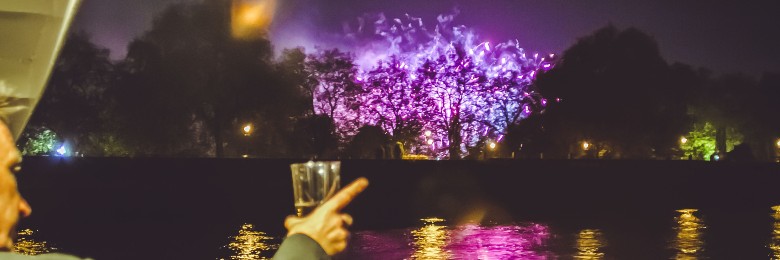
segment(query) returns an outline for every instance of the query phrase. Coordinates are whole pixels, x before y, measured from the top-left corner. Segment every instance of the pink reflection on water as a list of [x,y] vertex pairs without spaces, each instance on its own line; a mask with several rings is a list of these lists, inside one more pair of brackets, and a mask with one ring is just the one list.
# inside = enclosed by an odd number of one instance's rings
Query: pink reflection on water
[[350,247],[344,255],[345,259],[423,259],[428,260],[451,259],[555,259],[554,254],[547,250],[547,242],[551,237],[548,226],[538,224],[522,224],[485,226],[474,224],[452,226],[446,225],[446,220],[438,218],[421,219],[421,225],[415,228],[379,231],[363,231],[355,233],[350,243]]
[[472,224],[458,227],[451,231],[451,242],[447,247],[456,258],[467,259],[547,259],[549,254],[541,250],[544,246],[546,241],[551,237],[547,227],[539,224],[531,224],[526,226],[510,225],[486,227]]

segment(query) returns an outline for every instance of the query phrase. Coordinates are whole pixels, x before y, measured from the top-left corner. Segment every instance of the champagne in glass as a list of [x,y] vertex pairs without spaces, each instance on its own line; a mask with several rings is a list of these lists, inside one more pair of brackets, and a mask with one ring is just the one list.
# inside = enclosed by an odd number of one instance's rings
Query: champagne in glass
[[306,163],[299,163],[291,165],[294,200],[297,215],[301,217],[307,215],[332,196],[340,187],[340,162],[336,161],[329,162],[325,161],[316,162],[310,161]]

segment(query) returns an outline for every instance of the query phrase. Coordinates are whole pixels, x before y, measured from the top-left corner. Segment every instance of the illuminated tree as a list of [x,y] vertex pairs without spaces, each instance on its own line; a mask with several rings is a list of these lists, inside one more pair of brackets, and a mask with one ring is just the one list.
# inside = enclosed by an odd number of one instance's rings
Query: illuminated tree
[[716,152],[716,142],[715,138],[716,132],[715,128],[709,123],[705,123],[703,124],[696,124],[690,133],[684,137],[686,141],[680,145],[682,149],[685,157],[690,157],[696,160],[705,160],[709,161],[709,156]]
[[428,121],[427,108],[431,105],[424,90],[419,83],[412,80],[414,72],[408,71],[406,63],[393,56],[388,59],[380,61],[374,69],[366,73],[362,83],[364,87],[364,91],[360,98],[360,102],[365,105],[361,106],[360,121],[366,124],[375,124],[386,130],[392,136],[395,141],[399,141],[408,146],[419,143],[419,137],[424,126],[424,122]]
[[58,142],[58,138],[55,132],[45,128],[33,130],[31,132],[29,128],[24,134],[26,140],[22,147],[22,155],[46,155],[50,154],[55,150],[55,146]]
[[436,129],[442,131],[446,138],[442,143],[442,147],[447,149],[449,158],[458,158],[466,151],[468,146],[479,140],[479,132],[483,129],[488,130],[481,120],[486,113],[487,106],[483,86],[486,80],[483,70],[476,65],[473,59],[465,54],[466,50],[461,47],[455,47],[445,56],[441,56],[437,59],[427,60],[421,68],[421,77],[424,81],[423,85],[435,104],[433,108],[430,124]]
[[337,49],[330,50],[320,50],[315,54],[309,55],[306,65],[307,71],[315,81],[308,85],[310,94],[314,99],[314,112],[317,114],[322,114],[330,118],[334,119],[339,129],[342,134],[353,134],[359,126],[356,121],[358,108],[355,104],[358,104],[358,95],[361,91],[361,85],[355,82],[357,70],[349,53],[342,52]]
[[[314,96],[315,107],[324,112],[333,111],[333,117],[342,133],[354,134],[356,128],[363,125],[378,125],[411,150],[424,151],[435,158],[446,158],[459,159],[486,138],[500,139],[507,127],[534,112],[539,112],[546,103],[530,86],[538,72],[551,68],[552,64],[544,57],[526,54],[516,41],[493,45],[489,42],[480,42],[474,32],[463,26],[451,26],[453,15],[440,16],[434,32],[426,29],[421,19],[408,16],[404,19],[389,20],[380,15],[374,23],[366,25],[374,28],[363,28],[363,32],[373,32],[372,38],[366,48],[358,51],[354,60],[362,66],[355,75],[358,84],[363,86],[362,91],[350,92],[341,99]],[[349,77],[341,77],[342,82],[348,81]],[[337,84],[330,88],[341,89]],[[320,80],[325,83],[333,81]]]
[[743,136],[733,128],[727,128],[728,133],[726,143],[726,151],[719,151],[717,144],[717,131],[715,126],[708,122],[694,124],[693,128],[684,138],[680,145],[686,158],[690,157],[696,160],[703,160],[710,161],[710,156],[718,152],[724,153],[727,151],[731,151],[737,145],[743,142]]

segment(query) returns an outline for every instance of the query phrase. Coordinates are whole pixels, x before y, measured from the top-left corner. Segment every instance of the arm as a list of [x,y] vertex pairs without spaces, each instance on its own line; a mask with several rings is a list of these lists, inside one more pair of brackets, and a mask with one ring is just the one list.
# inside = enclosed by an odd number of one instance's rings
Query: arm
[[332,259],[322,248],[318,243],[308,236],[301,234],[296,234],[290,236],[285,239],[276,253],[273,258],[274,260],[303,259],[303,260],[310,259]]
[[361,192],[368,186],[368,181],[364,178],[360,178],[341,190],[334,196],[305,217],[290,216],[285,221],[285,226],[288,230],[287,238],[282,244],[273,259],[330,259],[330,256],[337,254],[346,249],[349,233],[346,227],[352,224],[352,216],[339,212],[345,207]]

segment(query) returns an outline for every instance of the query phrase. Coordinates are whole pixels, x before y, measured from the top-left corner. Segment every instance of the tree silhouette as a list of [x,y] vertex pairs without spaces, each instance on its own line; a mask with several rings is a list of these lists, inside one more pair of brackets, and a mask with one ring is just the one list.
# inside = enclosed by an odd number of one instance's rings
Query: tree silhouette
[[[289,132],[293,122],[291,118],[302,113],[300,82],[292,77],[300,76],[300,72],[276,73],[281,69],[286,69],[285,65],[296,65],[289,62],[278,67],[272,61],[272,49],[269,41],[261,38],[246,40],[232,38],[230,32],[230,3],[226,1],[206,1],[199,4],[170,6],[156,19],[151,29],[132,43],[123,66],[125,83],[121,94],[123,107],[127,108],[130,122],[145,126],[139,132],[152,138],[148,140],[152,147],[159,143],[166,150],[181,154],[199,154],[211,150],[214,155],[221,157],[225,155],[225,149],[232,147],[240,151],[240,142],[248,142],[236,131],[245,120],[260,120],[266,124],[261,129],[266,140],[252,143],[260,147],[272,146],[281,151],[287,150],[264,142],[271,140],[284,140],[283,134]],[[266,154],[273,151],[265,150]]]
[[593,35],[582,38],[573,46],[566,50],[560,63],[552,70],[539,76],[537,83],[540,92],[546,97],[558,100],[546,110],[546,128],[560,144],[562,150],[574,151],[577,143],[587,140],[600,147],[599,152],[618,158],[647,158],[660,155],[671,149],[670,145],[684,133],[686,112],[678,95],[685,92],[680,85],[670,84],[670,70],[660,55],[656,43],[651,37],[636,29],[631,28],[621,31],[611,25],[596,31]]
[[[69,35],[53,70],[48,86],[28,124],[27,131],[35,132],[35,129],[49,129],[58,135],[58,143],[67,143],[69,150],[92,156],[120,156],[127,155],[132,153],[115,133],[117,129],[113,99],[110,94],[115,81],[114,66],[109,59],[109,51],[92,43],[89,35],[83,32],[77,32]],[[24,137],[20,141],[23,147],[28,139]],[[26,135],[26,137],[33,137],[34,135]]]
[[354,133],[359,126],[357,122],[357,96],[362,92],[361,85],[355,82],[356,79],[357,69],[350,54],[342,52],[337,49],[321,50],[313,54],[309,55],[306,65],[307,71],[312,78],[312,82],[308,85],[310,94],[313,98],[314,106],[313,106],[315,114],[322,114],[335,120],[339,132],[343,138]]

